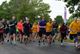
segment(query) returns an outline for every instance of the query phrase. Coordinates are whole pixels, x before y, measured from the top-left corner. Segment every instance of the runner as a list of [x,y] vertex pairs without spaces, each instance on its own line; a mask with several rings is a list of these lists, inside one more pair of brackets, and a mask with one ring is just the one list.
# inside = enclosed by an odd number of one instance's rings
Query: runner
[[43,41],[43,45],[44,43],[46,31],[45,29],[46,25],[46,19],[45,21],[44,17],[43,15],[42,20],[40,20],[39,25],[40,30],[39,31],[39,38],[40,36],[39,42],[39,46],[41,41]]
[[36,37],[37,39],[38,29],[38,24],[35,22],[34,21],[32,28],[32,41],[35,41]]
[[26,40],[26,41],[24,42],[29,41],[31,40],[30,36],[31,32],[30,29],[31,31],[31,25],[28,18],[27,20],[26,18],[26,22],[24,24],[24,32]]
[[2,22],[3,26],[4,24],[3,30],[4,28],[3,36],[5,40],[6,37],[6,33],[5,29],[6,25],[6,21],[3,17]]
[[61,40],[61,45],[63,45],[63,41],[66,37],[67,33],[66,35],[67,30],[67,26],[63,23],[60,28]]
[[4,26],[2,22],[2,20],[0,20],[0,43],[3,44],[4,39],[3,35],[4,31]]
[[54,41],[58,34],[58,25],[55,20],[54,22],[53,20],[53,24],[52,33],[53,38],[52,39],[54,43],[56,41]]
[[11,18],[9,26],[10,28],[10,43],[13,44],[11,43],[15,44],[16,42],[16,26],[17,22],[15,16],[12,16],[12,20]]
[[52,33],[52,28],[53,24],[52,26],[52,20],[50,19],[46,24],[46,33],[48,45],[51,45],[52,40],[51,31]]
[[74,40],[74,44],[77,48],[78,44],[77,34],[78,30],[78,24],[77,19],[76,17],[72,23],[71,23],[69,27],[70,31],[70,39],[73,40]]
[[7,20],[6,23],[5,29],[6,37],[6,41],[9,42],[9,30],[10,32],[9,24],[9,20]]
[[23,23],[21,19],[17,24],[17,28],[19,32],[19,35],[20,43],[24,42],[23,33]]
[[78,38],[78,48],[80,48],[79,41],[80,43],[80,19],[79,18],[77,19],[78,23],[78,34],[77,32]]

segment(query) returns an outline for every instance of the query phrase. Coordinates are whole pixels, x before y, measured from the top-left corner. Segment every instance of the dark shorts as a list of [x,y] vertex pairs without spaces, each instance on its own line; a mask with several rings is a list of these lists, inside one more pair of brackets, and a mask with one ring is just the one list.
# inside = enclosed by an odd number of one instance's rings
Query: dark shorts
[[39,35],[41,38],[44,33],[45,36],[46,32],[45,28],[40,28]]
[[57,33],[58,33],[57,29],[56,28],[54,29],[53,27],[51,34],[53,36]]
[[6,35],[8,32],[9,34],[9,29],[8,28],[6,29],[5,30]]
[[24,31],[25,36],[28,36],[29,37],[31,33],[30,32],[26,30],[27,31]]
[[80,36],[80,32],[78,32],[77,35]]
[[9,32],[10,34],[11,35],[16,34],[16,28],[10,28]]
[[51,34],[51,32],[46,32],[46,36],[52,35]]
[[64,33],[61,32],[61,37],[62,36],[66,37],[66,32],[62,32]]
[[77,34],[70,34],[70,37],[68,37],[72,40],[75,38],[77,38]]

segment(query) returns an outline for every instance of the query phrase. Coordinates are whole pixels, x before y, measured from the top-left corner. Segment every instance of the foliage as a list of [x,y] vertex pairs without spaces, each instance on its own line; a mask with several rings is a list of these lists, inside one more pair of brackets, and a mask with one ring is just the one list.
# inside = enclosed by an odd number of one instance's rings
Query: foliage
[[[64,0],[64,2],[68,3],[65,5],[69,8],[69,12],[75,16],[72,17],[80,17],[80,0]],[[75,9],[75,7],[76,7],[76,8]]]
[[68,26],[73,20],[73,15],[71,15],[67,21]]
[[8,4],[7,1],[4,1],[0,6],[0,17],[9,19],[14,15],[15,15],[17,19],[21,19],[22,17],[22,19],[27,16],[30,20],[32,23],[35,19],[35,17],[39,15],[42,16],[42,15],[45,16],[46,19],[49,18],[49,13],[52,12],[48,9],[51,7],[47,4],[42,1],[44,0],[10,0],[10,1]]
[[60,16],[56,16],[55,21],[58,23],[56,24],[60,24],[64,22],[62,16],[58,15]]

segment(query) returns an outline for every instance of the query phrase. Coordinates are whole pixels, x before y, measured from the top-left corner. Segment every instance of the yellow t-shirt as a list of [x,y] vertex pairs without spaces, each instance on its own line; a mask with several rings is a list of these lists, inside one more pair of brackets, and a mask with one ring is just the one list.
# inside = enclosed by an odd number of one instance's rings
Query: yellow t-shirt
[[78,23],[74,21],[70,24],[69,29],[70,27],[70,34],[77,34],[78,30]]
[[52,30],[52,23],[48,23],[50,22],[46,23],[46,32],[51,32]]
[[32,28],[32,32],[37,32],[38,28],[38,25],[33,25]]
[[79,19],[77,26],[78,24],[78,32],[80,32],[80,21]]

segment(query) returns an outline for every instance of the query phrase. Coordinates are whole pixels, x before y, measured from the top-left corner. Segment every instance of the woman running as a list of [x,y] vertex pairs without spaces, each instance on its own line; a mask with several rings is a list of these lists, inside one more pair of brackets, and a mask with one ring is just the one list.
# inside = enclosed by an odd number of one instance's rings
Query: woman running
[[51,37],[52,27],[52,20],[50,19],[46,24],[46,33],[48,45],[50,45],[52,41],[52,35]]
[[23,41],[23,23],[21,19],[17,24],[17,28],[19,32],[20,36],[19,37],[21,44]]
[[35,41],[36,37],[37,39],[38,28],[38,24],[35,22],[34,21],[32,28],[32,41]]

